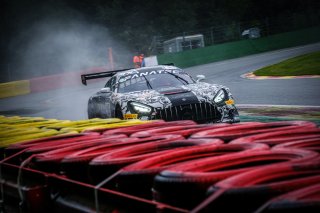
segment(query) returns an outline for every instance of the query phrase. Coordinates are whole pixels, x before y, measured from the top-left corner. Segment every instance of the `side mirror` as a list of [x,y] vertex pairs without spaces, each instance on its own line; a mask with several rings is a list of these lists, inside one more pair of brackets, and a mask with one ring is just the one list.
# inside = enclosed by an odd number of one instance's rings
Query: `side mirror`
[[199,82],[205,79],[205,76],[203,75],[197,75],[196,78],[197,78],[196,82]]
[[100,92],[104,93],[108,93],[112,91],[111,90],[109,87],[105,87],[105,88],[100,89]]

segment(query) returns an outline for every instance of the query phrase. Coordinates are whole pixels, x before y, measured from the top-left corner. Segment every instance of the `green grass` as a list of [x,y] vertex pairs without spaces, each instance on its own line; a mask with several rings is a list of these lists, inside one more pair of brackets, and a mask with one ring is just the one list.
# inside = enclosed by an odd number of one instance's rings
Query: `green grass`
[[260,76],[291,76],[312,75],[320,75],[320,50],[319,52],[315,52],[303,55],[286,60],[277,64],[265,67],[254,72],[255,75]]

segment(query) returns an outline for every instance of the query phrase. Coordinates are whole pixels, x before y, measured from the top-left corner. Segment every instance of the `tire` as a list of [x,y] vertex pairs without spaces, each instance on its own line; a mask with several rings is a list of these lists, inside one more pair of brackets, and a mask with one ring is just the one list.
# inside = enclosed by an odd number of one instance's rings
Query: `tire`
[[318,128],[298,127],[294,127],[291,129],[282,129],[278,131],[272,131],[265,133],[249,136],[244,137],[233,140],[230,143],[234,144],[239,143],[264,143],[270,146],[273,146],[279,144],[293,141],[301,139],[305,139],[319,137],[320,135],[320,129]]
[[[320,135],[314,135],[314,138],[308,138],[304,137],[303,141],[299,138],[298,140],[292,140],[291,142],[281,143],[273,147],[273,149],[284,148],[301,148],[314,151],[320,153]],[[309,135],[309,137],[311,136],[313,135]]]
[[[75,179],[79,179],[79,174],[88,174],[88,165],[91,160],[101,155],[106,154],[112,151],[119,149],[144,143],[148,143],[154,141],[165,141],[171,138],[167,137],[155,136],[157,137],[152,137],[144,139],[136,138],[123,138],[103,144],[92,147],[74,152],[64,157],[61,163],[64,171],[68,177]],[[98,170],[94,170],[94,167],[91,167],[90,176],[93,176],[89,179],[98,179],[94,176],[101,176],[105,177],[113,171],[104,173]],[[122,136],[118,134],[111,136],[117,137]]]
[[[182,208],[191,209],[201,202],[206,196],[207,188],[215,183],[231,176],[255,169],[255,168],[262,167],[273,164],[282,164],[286,162],[306,161],[314,159],[318,154],[311,151],[296,149],[280,149],[278,150],[270,150],[248,151],[232,154],[228,154],[216,157],[211,157],[187,162],[163,171],[155,177],[153,189],[155,197],[153,198],[157,201],[165,203]],[[194,196],[190,197],[191,192]]]
[[234,124],[224,128],[218,129],[214,129],[200,132],[196,133],[191,136],[193,138],[219,138],[225,141],[229,141],[234,140],[238,138],[248,137],[250,136],[255,137],[255,135],[265,133],[273,133],[276,131],[290,131],[294,132],[296,130],[309,128],[308,129],[316,128],[315,124],[311,122],[299,121],[282,121],[280,122],[272,122],[268,123],[254,122],[247,122]]
[[128,137],[125,135],[118,135],[116,136],[104,137],[96,138],[91,140],[79,141],[75,143],[65,143],[64,146],[60,146],[57,148],[53,148],[52,150],[40,153],[36,155],[33,159],[35,166],[36,167],[43,171],[50,172],[59,173],[61,170],[61,162],[65,157],[66,156],[71,154],[77,151],[85,149],[107,143],[112,144],[116,143],[124,137]]
[[[155,151],[158,145],[160,150],[160,148],[167,145],[170,142],[185,139],[179,135],[161,135],[145,138],[130,138],[136,140],[135,144],[127,144],[127,146],[120,149],[117,149],[98,156],[92,159],[89,164],[89,174],[93,182],[95,183],[99,182],[120,169],[128,164],[133,163],[146,157],[150,157],[155,154],[159,154],[161,153],[153,153],[152,150]],[[141,152],[148,153],[144,155]]]
[[131,164],[123,168],[116,178],[116,183],[120,191],[149,199],[152,199],[151,189],[153,184],[153,180],[156,175],[165,169],[169,169],[179,163],[182,163],[198,159],[222,155],[227,153],[243,151],[250,150],[262,150],[269,149],[269,147],[265,145],[261,144],[244,144],[236,146],[232,145],[222,145],[223,141],[218,139],[211,139],[203,140],[197,139],[199,140],[186,140],[183,142],[192,143],[199,143],[204,145],[198,146],[185,147],[184,149],[171,150],[173,151],[145,159],[133,164]]
[[14,144],[5,149],[5,152],[6,156],[9,156],[23,150],[25,150],[21,157],[24,159],[33,154],[39,153],[52,150],[61,147],[63,147],[78,143],[82,141],[90,140],[99,138],[101,137],[99,134],[95,133],[88,133],[84,134],[78,134],[62,135],[45,138],[41,139],[37,139],[21,143]]
[[[150,130],[152,131],[154,130],[163,128],[164,126],[166,127],[185,126],[185,127],[197,124],[193,121],[178,121],[166,122],[162,120],[158,120],[156,121],[148,122],[146,123],[128,127],[119,128],[115,129],[107,130],[103,133],[104,135],[121,134],[126,134],[131,137],[136,137],[135,133],[140,134],[139,132],[146,132]],[[142,136],[152,136],[149,134],[142,134]]]
[[185,137],[188,137],[193,134],[200,131],[211,130],[217,128],[221,128],[229,126],[231,124],[222,123],[224,124],[206,125],[201,125],[197,124],[193,125],[184,125],[186,124],[180,125],[176,125],[172,126],[164,125],[162,127],[154,129],[150,129],[137,132],[133,134],[132,133],[132,137],[148,137],[155,134],[179,134]]
[[320,184],[313,184],[315,185],[308,186],[288,193],[277,197],[269,201],[259,208],[256,212],[257,213],[295,213],[304,212],[313,213],[320,212],[320,200],[319,196],[317,197],[320,193]]
[[[209,188],[208,193],[210,202],[209,204],[205,201],[196,208],[197,211],[206,212],[211,212],[214,210],[218,212],[232,212],[238,209],[245,212],[253,212],[266,202],[271,199],[282,194],[308,186],[319,183],[320,179],[320,172],[319,167],[320,163],[320,159],[318,158],[309,162],[290,162],[281,164],[268,166],[250,171],[228,178],[217,183]],[[231,203],[226,201],[234,201]]]

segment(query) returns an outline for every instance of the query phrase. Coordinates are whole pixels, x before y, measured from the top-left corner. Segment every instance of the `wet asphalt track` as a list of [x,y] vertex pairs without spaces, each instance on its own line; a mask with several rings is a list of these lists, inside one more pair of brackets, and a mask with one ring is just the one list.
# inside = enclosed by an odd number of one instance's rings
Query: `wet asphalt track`
[[[305,105],[320,106],[320,78],[312,79],[298,79],[254,80],[246,79],[239,77],[243,74],[250,72],[267,65],[276,63],[291,57],[314,51],[320,50],[320,43],[305,46],[286,49],[229,60],[198,66],[192,67],[185,70],[193,76],[200,74],[205,74],[207,82],[226,85],[231,89],[237,104],[252,104],[285,105]],[[86,111],[88,97],[103,86],[104,82],[90,84],[87,86],[82,86],[45,92],[14,97],[4,99],[0,99],[0,115],[40,116],[46,118],[69,119],[74,120],[87,118]]]
[[215,63],[198,66],[186,69],[190,73],[194,76],[198,74],[204,74],[207,78],[207,82],[222,84],[227,86],[231,89],[237,104],[257,104],[280,105],[307,105],[320,106],[320,78],[312,79],[274,79],[260,80],[244,79],[240,77],[241,75],[258,69],[262,67],[282,61],[295,56],[314,51],[320,50],[320,43],[300,47],[292,48],[249,56]]

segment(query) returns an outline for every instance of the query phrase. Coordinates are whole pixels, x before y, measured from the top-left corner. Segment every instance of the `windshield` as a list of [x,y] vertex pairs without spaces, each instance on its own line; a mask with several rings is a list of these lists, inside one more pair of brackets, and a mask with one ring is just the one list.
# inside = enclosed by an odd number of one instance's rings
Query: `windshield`
[[186,85],[192,83],[194,83],[194,81],[190,76],[185,73],[174,73],[164,72],[166,73],[145,75],[137,76],[139,75],[126,76],[122,77],[119,79],[118,88],[118,92],[121,93],[136,91],[147,90],[152,89],[156,90],[160,88],[168,87],[172,87]]

